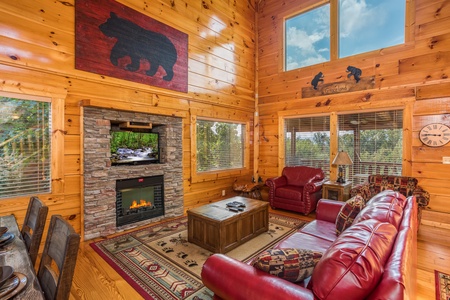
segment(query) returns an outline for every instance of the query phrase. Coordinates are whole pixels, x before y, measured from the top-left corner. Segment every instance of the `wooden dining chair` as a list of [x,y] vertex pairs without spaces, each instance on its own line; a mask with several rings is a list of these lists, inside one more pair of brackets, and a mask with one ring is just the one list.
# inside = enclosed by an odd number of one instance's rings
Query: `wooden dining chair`
[[21,234],[27,248],[33,267],[35,263],[37,258],[42,237],[44,230],[45,225],[48,212],[48,208],[38,197],[32,196],[30,199],[24,222],[24,223],[21,229]]
[[49,228],[37,276],[45,296],[46,300],[64,300],[69,299],[73,276],[75,268],[80,240],[80,235],[76,233],[71,225],[59,215],[52,215]]

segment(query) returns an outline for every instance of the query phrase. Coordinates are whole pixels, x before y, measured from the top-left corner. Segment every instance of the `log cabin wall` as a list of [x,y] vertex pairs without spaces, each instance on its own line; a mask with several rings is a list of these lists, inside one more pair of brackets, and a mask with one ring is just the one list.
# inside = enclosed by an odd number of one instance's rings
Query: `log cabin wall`
[[[191,149],[191,120],[200,117],[215,118],[226,121],[249,122],[248,136],[252,137],[255,106],[255,10],[249,1],[237,1],[219,0],[215,1],[173,0],[123,0],[119,2],[141,13],[188,34],[188,93],[183,93],[81,71],[75,69],[75,1],[27,0],[12,1],[0,0],[0,91],[25,95],[45,97],[52,99],[53,118],[52,131],[52,194],[37,195],[49,206],[49,219],[52,214],[60,214],[70,221],[78,233],[83,233],[83,150],[82,105],[181,117],[182,126],[184,210],[222,198],[222,189],[228,196],[234,194],[232,189],[233,181],[242,178],[250,179],[253,173],[253,142],[249,140],[246,149],[250,164],[240,172],[214,173],[192,180],[194,173],[190,162],[196,158]],[[14,213],[21,227],[30,196],[0,199],[0,214]]]
[[[424,0],[406,1],[410,6],[407,16],[407,42],[402,45],[286,72],[283,71],[283,19],[319,1],[315,0],[299,1],[263,1],[258,2],[257,13],[258,49],[258,83],[257,112],[259,116],[259,138],[258,174],[265,179],[280,174],[284,163],[284,153],[283,144],[279,142],[284,130],[280,124],[281,117],[290,116],[325,114],[333,116],[340,112],[355,112],[372,109],[381,109],[391,107],[404,107],[404,150],[403,175],[417,177],[419,184],[431,194],[431,198],[428,210],[439,212],[450,213],[450,191],[447,187],[450,177],[450,165],[442,164],[442,156],[450,156],[450,143],[443,147],[435,148],[424,146],[418,138],[419,130],[426,124],[435,122],[450,125],[450,65],[450,7],[447,0]],[[311,87],[311,81],[318,72],[323,72],[326,83],[341,82],[347,79],[346,67],[350,65],[359,67],[362,71],[363,77],[375,77],[375,88],[358,92],[344,93],[313,97],[302,98],[302,88]],[[330,177],[335,179],[336,169],[331,167]],[[335,153],[330,153],[330,157],[334,158]],[[338,125],[334,122],[331,127]]]

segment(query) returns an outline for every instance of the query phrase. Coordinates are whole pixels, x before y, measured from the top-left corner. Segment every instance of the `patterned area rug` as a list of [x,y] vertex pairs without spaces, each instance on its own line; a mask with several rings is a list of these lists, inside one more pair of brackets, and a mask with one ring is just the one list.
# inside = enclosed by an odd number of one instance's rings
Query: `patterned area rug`
[[435,270],[436,293],[436,300],[450,300],[450,275]]
[[[115,237],[95,242],[90,244],[97,253],[104,259],[146,299],[186,299],[201,300],[212,299],[213,295],[202,283],[200,275],[202,266],[205,261],[212,253],[187,241],[187,217],[181,217],[174,220],[168,221]],[[278,241],[291,234],[304,225],[304,221],[297,219],[269,213],[269,230],[225,254],[241,261],[248,261],[261,252],[274,246]]]

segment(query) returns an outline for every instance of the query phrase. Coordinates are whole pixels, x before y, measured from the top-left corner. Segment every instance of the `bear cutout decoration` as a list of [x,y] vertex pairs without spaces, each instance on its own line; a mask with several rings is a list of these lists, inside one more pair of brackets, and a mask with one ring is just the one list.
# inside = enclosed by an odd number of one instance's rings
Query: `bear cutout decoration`
[[[133,72],[139,71],[140,65],[140,60],[145,58],[150,64],[150,68],[146,71],[146,75],[153,76],[157,73],[159,67],[161,66],[167,74],[162,79],[166,81],[171,81],[174,75],[173,68],[177,60],[177,52],[173,43],[164,35],[160,33],[145,29],[130,21],[119,17],[114,12],[110,12],[110,17],[107,21],[98,26],[102,33],[108,37],[117,39],[116,43],[111,50],[110,55],[110,61],[114,66],[118,66],[119,59],[128,56],[132,59],[130,64],[126,65],[126,70]],[[143,40],[148,41],[143,44]]]
[[315,76],[311,82],[311,84],[315,90],[317,90],[317,86],[319,82],[323,82],[324,81],[323,78],[324,76],[322,72],[319,72],[319,73],[315,75]]
[[362,73],[361,69],[352,66],[348,66],[346,72],[349,73],[347,76],[349,79],[352,75],[358,84],[359,80],[360,82],[360,78],[362,74]]

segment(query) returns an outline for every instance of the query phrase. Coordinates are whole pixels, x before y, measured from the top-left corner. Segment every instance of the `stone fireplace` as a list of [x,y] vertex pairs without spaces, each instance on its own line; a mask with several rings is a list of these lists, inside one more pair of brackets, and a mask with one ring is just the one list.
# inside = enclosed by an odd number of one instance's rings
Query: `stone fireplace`
[[[84,236],[86,240],[108,235],[128,229],[140,226],[166,218],[183,215],[182,149],[182,121],[180,117],[164,116],[89,107],[84,107],[83,125],[84,129]],[[159,133],[159,163],[140,165],[112,165],[110,148],[111,126],[123,122],[153,123],[160,125],[153,129]],[[122,207],[124,193],[126,198],[138,197],[135,208]],[[140,180],[152,184],[134,188],[135,192],[129,192],[129,187]],[[161,185],[155,183],[156,178],[163,181]],[[119,206],[122,211],[117,211]],[[120,185],[125,183],[125,187]]]

